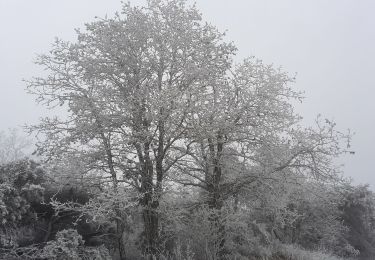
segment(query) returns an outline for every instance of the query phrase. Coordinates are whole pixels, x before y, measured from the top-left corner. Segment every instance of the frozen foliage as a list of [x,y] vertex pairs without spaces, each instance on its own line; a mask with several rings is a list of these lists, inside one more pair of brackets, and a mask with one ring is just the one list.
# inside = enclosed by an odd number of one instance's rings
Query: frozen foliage
[[44,189],[40,184],[44,178],[42,168],[35,162],[26,159],[26,160],[17,161],[6,164],[0,166],[0,218],[2,225],[14,225],[20,222],[25,217],[32,217],[32,214],[29,210],[31,203],[42,201]]
[[107,260],[111,259],[109,254],[107,250],[102,247],[92,248],[88,248],[84,247],[82,237],[74,230],[69,229],[58,232],[54,241],[48,242],[40,253],[36,257],[44,259],[57,260]]

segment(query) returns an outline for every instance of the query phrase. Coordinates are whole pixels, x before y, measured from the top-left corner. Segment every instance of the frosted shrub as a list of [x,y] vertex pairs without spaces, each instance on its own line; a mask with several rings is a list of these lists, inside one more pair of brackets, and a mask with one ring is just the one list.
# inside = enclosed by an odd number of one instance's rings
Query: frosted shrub
[[63,230],[57,233],[55,240],[47,243],[38,257],[45,258],[51,260],[84,260],[88,259],[95,260],[109,260],[111,259],[108,252],[104,247],[100,247],[94,248],[84,247],[84,242],[81,235],[78,234],[76,230],[70,229],[66,229],[68,230]]

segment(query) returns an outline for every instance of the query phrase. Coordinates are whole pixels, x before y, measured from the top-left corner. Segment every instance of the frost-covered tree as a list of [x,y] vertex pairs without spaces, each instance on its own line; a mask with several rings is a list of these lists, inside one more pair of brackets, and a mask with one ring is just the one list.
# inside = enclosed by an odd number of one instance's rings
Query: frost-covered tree
[[244,191],[249,192],[255,191],[255,187],[264,183],[281,182],[287,182],[297,178],[315,178],[321,180],[338,180],[337,169],[332,160],[344,152],[344,143],[350,137],[335,130],[335,124],[328,120],[317,119],[316,127],[304,128],[299,125],[300,118],[293,110],[292,101],[301,98],[299,94],[290,88],[293,79],[283,72],[258,60],[250,58],[230,70],[214,85],[206,86],[200,97],[196,97],[195,108],[187,121],[190,128],[189,134],[190,146],[186,148],[188,155],[184,160],[177,162],[174,180],[180,184],[199,187],[203,192],[205,202],[213,212],[212,221],[214,226],[220,231],[215,241],[218,257],[222,258],[225,254],[225,224],[220,215],[226,200]]
[[40,102],[50,107],[62,105],[69,109],[66,119],[54,118],[46,118],[34,129],[44,134],[46,138],[39,150],[49,159],[59,160],[66,156],[80,158],[87,170],[110,180],[110,185],[114,190],[122,189],[124,185],[132,187],[142,194],[139,202],[143,209],[144,232],[142,242],[145,254],[158,254],[159,234],[159,219],[157,210],[163,190],[163,182],[170,169],[187,154],[190,140],[185,137],[189,135],[187,119],[196,108],[197,100],[208,86],[216,86],[230,66],[230,58],[236,48],[222,41],[223,34],[218,32],[215,27],[202,22],[200,13],[194,7],[188,7],[183,0],[167,1],[150,0],[146,7],[132,7],[125,3],[122,12],[113,18],[105,18],[86,25],[84,32],[77,30],[78,40],[73,43],[57,40],[49,54],[39,56],[38,63],[48,71],[48,76],[31,79],[28,84],[30,91],[38,96]]

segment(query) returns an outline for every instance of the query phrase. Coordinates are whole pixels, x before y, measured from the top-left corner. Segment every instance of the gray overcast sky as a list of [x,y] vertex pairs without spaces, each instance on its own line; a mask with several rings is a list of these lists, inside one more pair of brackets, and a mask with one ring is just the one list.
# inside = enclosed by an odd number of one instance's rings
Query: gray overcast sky
[[[306,100],[296,108],[307,124],[311,124],[318,113],[336,121],[339,128],[345,131],[347,127],[356,132],[353,142],[354,156],[345,156],[345,175],[352,176],[356,183],[370,183],[375,189],[375,178],[371,161],[375,159],[375,115],[375,64],[375,1],[333,0],[197,0],[197,5],[206,20],[227,31],[228,39],[233,40],[239,49],[239,57],[254,56],[281,67],[292,74],[297,73],[297,81],[294,88],[305,92]],[[44,109],[36,106],[32,96],[25,94],[23,79],[39,74],[39,68],[31,62],[37,53],[47,52],[56,36],[65,40],[75,40],[74,28],[82,28],[85,22],[93,21],[95,16],[103,17],[107,14],[110,16],[122,7],[119,0],[32,0],[0,0],[0,130],[37,122],[39,117],[47,114]],[[133,4],[145,3],[140,0],[132,0]]]

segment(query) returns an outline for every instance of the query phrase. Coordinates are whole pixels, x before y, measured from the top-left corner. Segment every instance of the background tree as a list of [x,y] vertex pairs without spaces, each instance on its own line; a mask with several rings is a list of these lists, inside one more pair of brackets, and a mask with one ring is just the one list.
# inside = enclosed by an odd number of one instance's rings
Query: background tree
[[374,216],[375,204],[374,195],[367,185],[354,186],[348,185],[342,189],[344,198],[341,202],[340,207],[342,211],[342,219],[344,223],[349,229],[349,236],[348,240],[353,247],[358,250],[360,259],[372,259],[375,253],[374,250],[375,241]]
[[21,135],[15,127],[14,129],[10,129],[6,132],[4,131],[0,131],[0,164],[4,164],[12,162],[23,159],[30,155],[31,149],[31,141],[25,137]]

